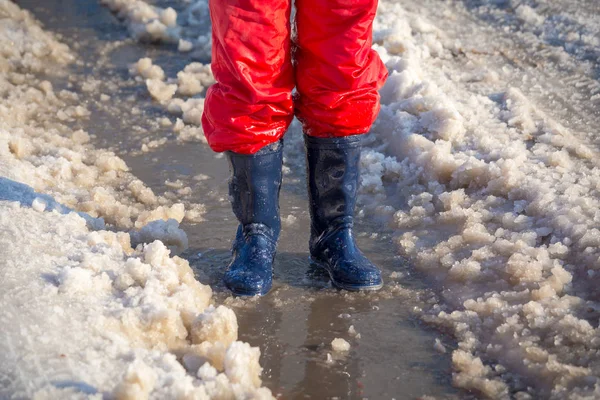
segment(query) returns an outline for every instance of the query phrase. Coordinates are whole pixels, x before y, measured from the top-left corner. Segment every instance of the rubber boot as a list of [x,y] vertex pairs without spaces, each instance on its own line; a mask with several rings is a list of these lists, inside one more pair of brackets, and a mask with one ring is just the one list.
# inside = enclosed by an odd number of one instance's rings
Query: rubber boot
[[311,221],[311,234],[309,244],[311,259],[314,263],[327,271],[335,287],[352,291],[380,289],[383,285],[380,271],[363,254],[357,246],[352,234],[354,210],[359,180],[359,166],[361,147],[361,136],[357,135],[339,138],[313,138],[305,135],[307,168]]
[[232,260],[224,274],[224,284],[234,295],[243,296],[265,295],[272,287],[272,267],[276,251],[276,246],[280,230],[279,198],[282,176],[282,154],[283,146],[281,141],[265,147],[255,154],[248,155],[226,152],[230,165],[231,177],[229,185],[229,192],[233,211],[240,224],[232,248]]

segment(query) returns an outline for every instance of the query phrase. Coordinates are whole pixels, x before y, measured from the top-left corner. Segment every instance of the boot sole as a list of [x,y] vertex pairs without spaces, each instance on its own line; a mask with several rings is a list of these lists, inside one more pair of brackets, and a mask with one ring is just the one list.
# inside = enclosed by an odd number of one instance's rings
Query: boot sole
[[263,296],[269,293],[272,288],[272,285],[268,287],[268,289],[261,291],[257,292],[251,291],[239,291],[229,287],[226,283],[225,286],[231,293],[232,294],[237,297],[246,297]]
[[231,293],[233,295],[236,297],[247,297],[264,296],[269,293],[270,289],[267,291],[263,293],[264,292],[258,292],[254,293],[248,292],[239,292],[232,290],[228,288],[228,289]]
[[365,291],[376,291],[382,288],[384,284],[383,281],[381,283],[374,285],[370,285],[350,284],[336,281],[333,277],[331,273],[324,263],[309,257],[310,262],[317,267],[327,272],[328,275],[332,284],[335,288],[354,292]]

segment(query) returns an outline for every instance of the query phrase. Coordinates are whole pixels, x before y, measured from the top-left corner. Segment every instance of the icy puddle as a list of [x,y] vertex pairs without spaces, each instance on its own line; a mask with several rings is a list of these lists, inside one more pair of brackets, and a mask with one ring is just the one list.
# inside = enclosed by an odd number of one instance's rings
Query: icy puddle
[[[384,268],[387,285],[381,293],[364,295],[339,292],[331,289],[323,276],[308,269],[306,247],[308,227],[308,216],[305,210],[305,199],[299,192],[302,179],[291,176],[286,177],[281,201],[282,215],[285,221],[276,262],[274,290],[267,296],[259,299],[245,300],[230,298],[220,281],[223,267],[228,262],[230,235],[237,225],[230,213],[226,195],[226,160],[214,157],[205,146],[181,146],[175,144],[163,146],[152,154],[161,161],[139,177],[151,185],[166,180],[185,180],[190,163],[194,163],[211,177],[197,184],[197,190],[206,200],[206,221],[197,225],[183,225],[190,242],[190,248],[185,254],[203,282],[211,283],[218,299],[234,309],[238,317],[241,339],[261,347],[264,383],[285,398],[328,398],[337,396],[343,398],[359,398],[363,396],[374,398],[414,398],[423,394],[443,395],[453,392],[449,385],[449,359],[434,348],[436,333],[426,330],[411,313],[414,307],[421,307],[428,294],[418,288],[418,282],[410,277],[402,261],[394,257],[388,235],[376,240],[361,235],[360,242],[365,252]],[[330,343],[334,338],[344,338],[352,345],[348,353],[333,353]],[[149,163],[141,157],[135,157],[127,161],[133,170]]]
[[[189,248],[184,254],[202,282],[212,285],[218,301],[233,308],[238,316],[240,339],[261,348],[264,385],[283,398],[386,398],[407,399],[428,395],[444,398],[456,397],[458,392],[450,386],[450,353],[438,339],[440,334],[423,326],[413,311],[429,307],[434,297],[396,254],[390,233],[383,230],[377,222],[360,221],[357,230],[361,247],[370,258],[383,268],[386,288],[375,294],[351,294],[332,290],[322,275],[309,270],[307,249],[308,221],[300,138],[297,126],[293,126],[286,145],[286,167],[281,201],[283,228],[276,264],[274,290],[265,298],[245,300],[231,298],[220,282],[223,269],[229,258],[229,245],[236,226],[227,197],[227,165],[224,158],[211,152],[206,145],[195,139],[193,130],[175,131],[163,118],[176,122],[160,105],[152,101],[143,83],[134,81],[128,71],[129,65],[148,56],[171,77],[193,60],[190,55],[176,51],[176,45],[140,45],[129,39],[124,27],[109,11],[93,1],[24,1],[18,2],[44,23],[46,28],[63,35],[62,40],[76,51],[82,60],[67,80],[55,83],[55,87],[67,86],[77,93],[92,112],[88,120],[73,122],[93,134],[96,145],[113,149],[125,160],[131,171],[156,193],[187,204],[197,204],[199,223],[184,222],[181,226],[188,234]],[[334,351],[330,342],[340,337],[350,344],[349,350]],[[172,4],[161,2],[162,7]]]

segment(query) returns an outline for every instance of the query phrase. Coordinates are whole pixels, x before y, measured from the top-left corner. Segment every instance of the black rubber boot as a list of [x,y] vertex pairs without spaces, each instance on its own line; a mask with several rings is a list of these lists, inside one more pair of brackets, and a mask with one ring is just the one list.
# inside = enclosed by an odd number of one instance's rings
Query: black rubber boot
[[309,244],[312,262],[328,271],[334,287],[352,291],[380,289],[383,284],[381,273],[362,253],[356,245],[352,233],[354,209],[359,181],[359,165],[361,149],[361,139],[359,135],[340,138],[314,138],[305,135],[307,168],[311,221],[311,235]]
[[281,141],[264,148],[252,155],[244,155],[231,152],[226,152],[230,165],[231,177],[229,187],[229,192],[233,211],[240,224],[232,248],[232,260],[224,276],[224,283],[233,294],[240,296],[265,295],[272,287],[272,266],[276,251],[276,246],[280,230],[279,198],[282,176],[282,156],[283,146]]

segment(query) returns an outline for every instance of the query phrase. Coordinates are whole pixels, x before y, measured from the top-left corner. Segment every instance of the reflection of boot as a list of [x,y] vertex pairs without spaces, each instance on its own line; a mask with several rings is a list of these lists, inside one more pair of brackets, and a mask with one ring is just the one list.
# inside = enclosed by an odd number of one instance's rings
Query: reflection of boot
[[356,246],[352,233],[354,209],[359,179],[359,168],[361,140],[359,135],[339,138],[317,138],[305,136],[308,174],[307,174],[310,202],[311,224],[310,252],[312,260],[328,272],[334,285],[339,288],[349,290],[376,290],[382,287],[383,283],[379,269],[372,264]]
[[233,258],[224,276],[225,285],[236,295],[243,296],[264,295],[272,288],[272,266],[276,250],[276,245],[280,230],[279,195],[282,177],[282,143],[278,142],[264,148],[252,155],[244,155],[231,152],[227,152],[231,173],[229,189],[233,212],[240,223],[232,249]]

